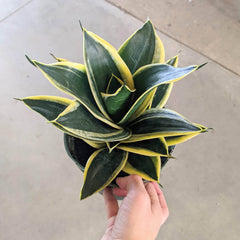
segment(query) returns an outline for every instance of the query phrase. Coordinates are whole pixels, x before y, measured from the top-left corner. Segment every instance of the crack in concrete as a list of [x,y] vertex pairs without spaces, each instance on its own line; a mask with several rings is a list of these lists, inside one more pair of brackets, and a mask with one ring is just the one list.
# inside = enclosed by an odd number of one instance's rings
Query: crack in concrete
[[[238,76],[240,76],[238,73],[231,69],[219,62],[197,50],[189,45],[188,45],[183,42],[182,42],[173,36],[163,31],[156,27],[155,27],[157,31],[158,31],[170,38],[186,47],[207,58],[212,62],[222,67],[232,73]],[[142,22],[144,21],[139,17],[133,14],[124,8],[123,8],[112,2],[107,0],[105,0],[105,1],[113,6],[114,6],[122,11],[127,14]]]
[[0,20],[0,24],[13,15],[26,6],[32,2],[34,0],[31,0],[22,5],[12,12],[5,17],[1,19]]

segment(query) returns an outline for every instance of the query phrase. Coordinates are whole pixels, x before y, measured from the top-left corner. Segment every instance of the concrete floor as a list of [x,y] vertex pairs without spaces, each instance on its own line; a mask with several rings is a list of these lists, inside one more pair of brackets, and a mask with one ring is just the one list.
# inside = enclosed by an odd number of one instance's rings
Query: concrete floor
[[[226,240],[238,240],[240,235],[239,222],[240,210],[239,175],[240,163],[239,158],[240,112],[239,41],[239,13],[236,9],[240,6],[238,1],[205,1],[199,11],[189,11],[189,4],[194,7],[198,6],[197,0],[186,1],[181,5],[167,7],[171,1],[149,1],[148,5],[145,0],[131,1],[109,1],[97,0],[79,1],[15,0],[7,1],[1,0],[0,17],[0,52],[1,80],[0,97],[1,101],[0,122],[1,135],[0,144],[0,240],[34,240],[100,239],[105,229],[106,219],[102,196],[98,194],[84,201],[79,202],[79,193],[83,179],[81,173],[68,157],[64,150],[62,133],[48,124],[39,116],[12,98],[43,94],[48,95],[62,95],[58,90],[51,86],[41,74],[25,60],[24,54],[44,62],[51,62],[50,52],[73,61],[83,62],[82,51],[82,35],[78,22],[80,18],[84,26],[107,40],[118,48],[123,41],[143,23],[146,13],[159,30],[159,34],[165,46],[166,57],[170,58],[181,50],[180,66],[210,62],[207,66],[181,81],[175,84],[168,106],[195,121],[215,129],[210,132],[178,146],[174,153],[178,160],[171,160],[162,172],[161,179],[170,211],[170,217],[159,233],[158,240],[200,240],[207,239]],[[214,19],[227,23],[220,28],[216,27],[210,34],[210,27],[198,19],[212,18],[214,12]],[[194,45],[193,40],[204,38],[204,42],[216,41],[215,36],[226,36],[228,43],[218,52],[222,39],[218,38],[216,44],[207,47],[199,41]],[[182,23],[198,21],[198,30],[193,30]],[[186,39],[180,32],[191,33],[192,40]],[[164,19],[167,11],[173,18]],[[109,2],[119,4],[117,8]],[[232,23],[230,30],[226,25]],[[224,9],[225,15],[220,14]],[[173,25],[173,30],[168,29]]]

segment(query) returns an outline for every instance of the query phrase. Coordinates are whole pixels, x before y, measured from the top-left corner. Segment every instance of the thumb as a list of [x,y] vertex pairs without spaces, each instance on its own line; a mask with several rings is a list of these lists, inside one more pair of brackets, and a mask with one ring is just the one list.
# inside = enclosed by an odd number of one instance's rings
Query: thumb
[[118,186],[122,189],[127,191],[128,192],[134,190],[139,190],[146,191],[141,177],[137,175],[133,174],[135,175],[129,175],[131,176],[117,178],[116,183],[117,181]]

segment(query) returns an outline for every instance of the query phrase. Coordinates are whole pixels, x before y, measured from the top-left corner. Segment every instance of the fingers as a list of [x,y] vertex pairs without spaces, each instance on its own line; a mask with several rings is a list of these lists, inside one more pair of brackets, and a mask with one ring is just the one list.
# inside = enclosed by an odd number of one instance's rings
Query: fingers
[[160,206],[158,195],[156,190],[152,182],[149,182],[145,184],[145,187],[148,194],[151,202],[152,210],[152,211],[156,210],[153,208],[158,207]]
[[135,190],[146,191],[141,177],[137,175],[129,175],[131,176],[117,178],[117,180],[116,181],[120,188],[128,192],[132,190],[137,191]]
[[120,197],[125,197],[127,195],[127,191],[123,189],[119,188],[113,188],[112,191],[113,194]]
[[163,209],[164,208],[168,208],[167,205],[166,201],[162,192],[158,184],[156,183],[158,182],[153,182],[153,184],[155,188],[159,198],[160,203]]
[[163,223],[165,222],[169,215],[169,211],[166,201],[162,192],[159,186],[156,182],[153,182],[153,186],[154,186],[158,196],[159,200],[163,213]]
[[137,191],[135,190],[140,190],[148,193],[149,196],[152,204],[156,205],[160,203],[163,213],[165,217],[163,218],[167,219],[169,213],[166,201],[162,192],[160,188],[157,183],[158,182],[148,182],[145,186],[140,176],[136,175],[130,175],[130,176],[118,178],[116,181],[120,188],[113,190],[115,195],[120,196],[126,196],[128,191],[132,190]]
[[118,203],[112,192],[112,189],[110,188],[105,188],[103,194],[106,208],[107,214],[108,219],[112,218],[112,217],[117,215],[119,209],[118,204]]

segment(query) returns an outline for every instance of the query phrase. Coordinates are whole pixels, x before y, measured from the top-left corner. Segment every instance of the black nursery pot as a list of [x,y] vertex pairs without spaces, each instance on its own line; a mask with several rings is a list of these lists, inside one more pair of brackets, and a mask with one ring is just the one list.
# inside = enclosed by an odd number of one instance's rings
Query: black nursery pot
[[[96,149],[92,147],[82,140],[64,133],[64,144],[66,151],[71,159],[73,160],[83,173],[86,164],[88,160],[91,155]],[[109,186],[112,187],[117,187],[116,180],[117,177],[122,177],[130,175],[124,172],[122,170],[117,176],[111,183]],[[167,162],[170,159],[166,157],[161,157],[161,167],[164,167]],[[172,153],[175,146],[170,146],[169,151],[170,155]]]

